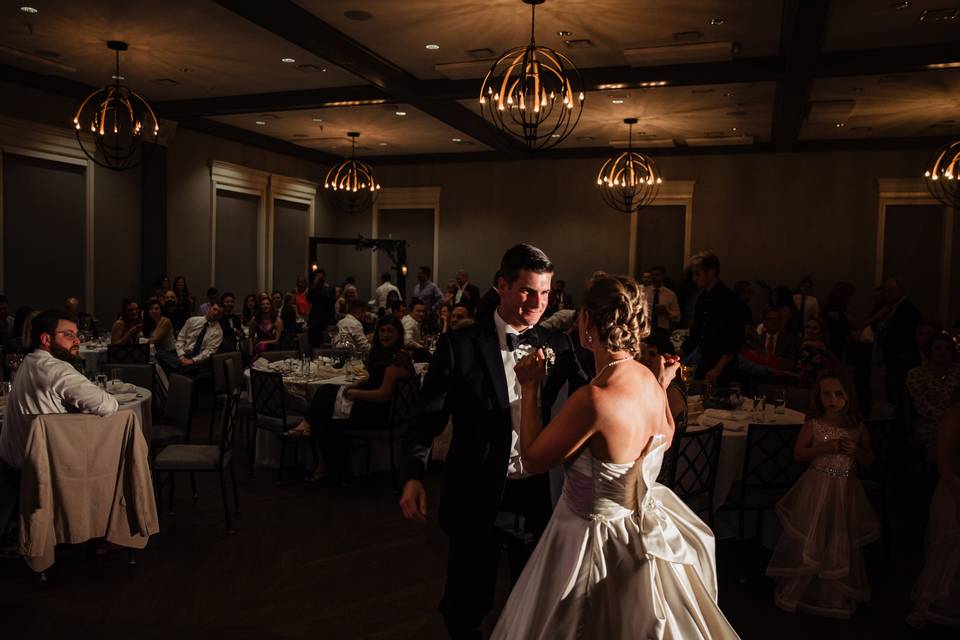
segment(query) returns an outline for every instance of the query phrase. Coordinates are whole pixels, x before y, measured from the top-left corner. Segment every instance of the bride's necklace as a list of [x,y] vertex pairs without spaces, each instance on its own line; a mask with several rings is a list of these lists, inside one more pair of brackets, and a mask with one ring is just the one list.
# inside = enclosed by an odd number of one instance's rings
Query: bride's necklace
[[633,359],[630,355],[622,358],[612,360],[601,368],[599,372],[595,375],[591,382],[592,383],[596,381],[605,371],[608,367],[614,366]]

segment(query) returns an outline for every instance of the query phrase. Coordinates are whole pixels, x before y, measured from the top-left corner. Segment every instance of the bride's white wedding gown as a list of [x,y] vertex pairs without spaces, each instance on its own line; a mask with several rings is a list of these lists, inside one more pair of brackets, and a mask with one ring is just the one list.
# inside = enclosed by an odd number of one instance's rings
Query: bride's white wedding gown
[[544,533],[507,602],[491,638],[525,640],[652,638],[656,639],[739,638],[718,607],[713,533],[671,490],[655,482],[669,441],[659,434],[649,442],[644,456],[632,463],[616,464],[595,459],[586,446],[566,468],[563,494]]

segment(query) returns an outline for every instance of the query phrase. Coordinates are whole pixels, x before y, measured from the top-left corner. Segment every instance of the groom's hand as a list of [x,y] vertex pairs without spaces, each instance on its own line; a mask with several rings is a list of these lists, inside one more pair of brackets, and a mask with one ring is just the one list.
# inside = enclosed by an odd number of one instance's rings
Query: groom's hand
[[412,478],[405,483],[399,504],[405,518],[418,521],[425,524],[427,513],[426,491],[422,482]]

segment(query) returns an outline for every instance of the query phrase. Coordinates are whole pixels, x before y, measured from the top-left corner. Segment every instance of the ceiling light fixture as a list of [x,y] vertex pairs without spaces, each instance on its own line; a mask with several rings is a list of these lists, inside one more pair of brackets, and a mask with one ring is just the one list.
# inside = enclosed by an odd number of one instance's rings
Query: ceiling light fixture
[[715,17],[710,20],[710,24],[713,26],[719,26],[724,24],[725,23],[725,19],[721,17]]
[[281,63],[291,64],[296,62],[297,61],[293,58],[289,57],[285,57],[281,59]]
[[557,32],[558,37],[565,38],[570,36],[574,33],[571,31],[565,30],[561,30]]
[[450,139],[455,143],[461,143],[463,139],[455,137],[455,138]]
[[[577,125],[583,110],[584,96],[580,74],[567,56],[552,49],[535,43],[535,8],[545,0],[521,0],[531,6],[531,36],[529,45],[510,49],[499,57],[490,68],[481,86],[479,99],[482,115],[501,131],[521,141],[531,151],[553,147],[570,135]],[[560,133],[560,138],[552,137],[554,133]]]
[[612,99],[611,102],[612,104],[619,105],[624,103],[624,100],[621,98],[615,98],[617,99]]
[[843,128],[845,125],[845,123],[841,122],[839,122],[835,124],[836,128]]
[[266,125],[266,122],[262,120],[259,120],[255,121],[255,124],[259,126],[262,126]]
[[[118,171],[134,168],[142,161],[143,153],[138,153],[142,140],[154,142],[159,132],[159,122],[149,102],[144,97],[119,82],[123,77],[120,72],[119,59],[120,52],[128,49],[126,42],[108,41],[107,48],[115,52],[115,63],[114,82],[88,95],[75,110],[72,120],[79,145],[85,154],[98,165]],[[88,130],[93,139],[94,149],[88,149],[89,144],[81,134],[81,130]]]
[[396,111],[395,114],[397,116],[405,116],[408,114],[404,111]]
[[924,173],[925,183],[931,195],[944,205],[955,208],[960,207],[960,140],[957,140],[940,149]]
[[323,122],[323,119],[318,117],[315,117],[311,119],[314,122]]
[[21,6],[20,9],[22,12],[33,15],[38,13],[37,9],[31,6]]
[[439,45],[434,43],[429,43],[431,44],[426,44],[425,47],[428,50],[437,50],[441,47]]
[[632,127],[638,122],[637,118],[627,118],[622,121],[629,126],[628,150],[605,161],[601,167],[596,179],[604,202],[611,208],[624,213],[638,211],[652,203],[658,193],[663,177],[658,171],[652,158],[632,150]]
[[356,213],[368,209],[374,202],[379,194],[381,186],[376,180],[371,165],[356,159],[356,143],[360,132],[348,132],[347,136],[351,139],[352,147],[350,157],[333,166],[324,177],[324,189],[334,194],[336,204],[341,210],[347,213]]

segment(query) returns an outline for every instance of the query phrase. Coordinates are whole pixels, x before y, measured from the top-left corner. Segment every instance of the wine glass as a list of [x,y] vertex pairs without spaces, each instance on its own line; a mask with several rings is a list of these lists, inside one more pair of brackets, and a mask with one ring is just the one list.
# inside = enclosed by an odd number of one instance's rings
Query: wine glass
[[689,386],[693,379],[695,374],[696,367],[693,365],[685,364],[681,364],[680,371],[681,380],[684,384],[688,392],[689,390]]

